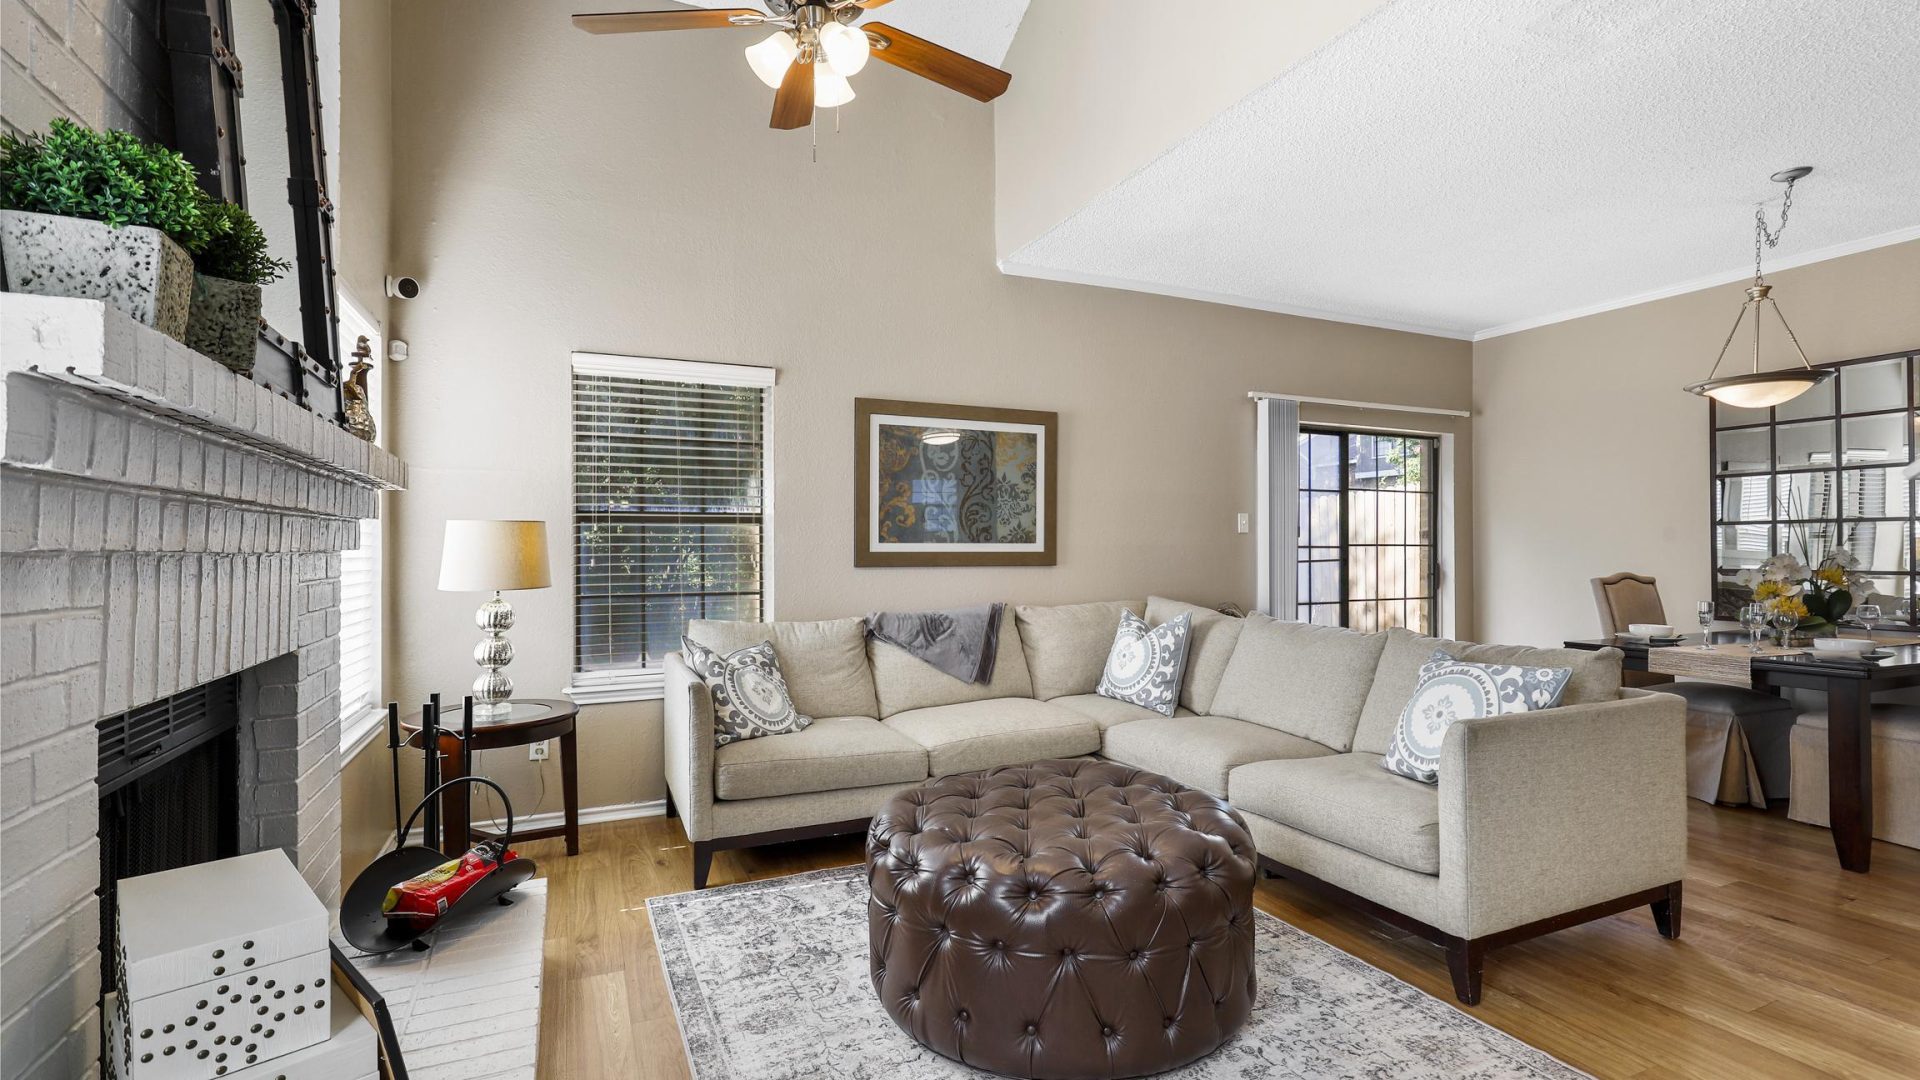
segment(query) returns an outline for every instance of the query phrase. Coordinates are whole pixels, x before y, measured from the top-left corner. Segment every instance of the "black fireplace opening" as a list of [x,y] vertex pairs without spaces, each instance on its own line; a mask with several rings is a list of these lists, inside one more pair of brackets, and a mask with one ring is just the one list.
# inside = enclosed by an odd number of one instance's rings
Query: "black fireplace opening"
[[99,721],[99,778],[100,904],[103,989],[113,989],[117,882],[122,879],[234,856],[238,851],[238,750],[237,743],[239,676],[224,678]]

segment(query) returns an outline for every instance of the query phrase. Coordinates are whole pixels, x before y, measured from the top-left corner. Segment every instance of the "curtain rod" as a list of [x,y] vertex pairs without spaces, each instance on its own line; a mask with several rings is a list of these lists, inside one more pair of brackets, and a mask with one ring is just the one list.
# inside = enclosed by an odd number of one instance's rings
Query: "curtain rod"
[[1471,411],[1387,403],[1359,401],[1255,391],[1249,391],[1248,396],[1252,400],[1275,399],[1290,400],[1304,404],[1313,404],[1351,408],[1379,410],[1471,418]]

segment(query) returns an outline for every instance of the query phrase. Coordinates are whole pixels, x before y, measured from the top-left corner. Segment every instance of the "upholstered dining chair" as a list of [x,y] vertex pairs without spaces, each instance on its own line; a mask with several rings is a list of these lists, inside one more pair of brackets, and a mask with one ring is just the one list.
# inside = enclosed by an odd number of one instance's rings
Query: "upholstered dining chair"
[[[1628,684],[1680,696],[1687,701],[1688,796],[1708,803],[1745,804],[1764,809],[1769,798],[1788,798],[1791,784],[1790,742],[1797,711],[1782,698],[1748,688],[1708,682],[1675,682],[1671,676],[1631,672]],[[1633,623],[1669,624],[1654,577],[1624,572],[1591,580],[1603,634],[1611,637]]]

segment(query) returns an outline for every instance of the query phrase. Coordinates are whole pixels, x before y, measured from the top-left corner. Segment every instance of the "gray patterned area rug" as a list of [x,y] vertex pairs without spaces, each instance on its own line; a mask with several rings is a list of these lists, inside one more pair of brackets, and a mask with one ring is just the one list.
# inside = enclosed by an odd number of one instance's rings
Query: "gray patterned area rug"
[[[863,867],[855,866],[654,898],[647,902],[694,1080],[922,1080],[967,1080],[988,1075],[923,1049],[896,1027],[873,994],[868,976],[867,893]],[[1323,1078],[1490,1080],[1521,1078],[1575,1080],[1584,1074],[1339,949],[1262,912],[1256,912],[1257,996],[1251,1021],[1232,1041],[1209,1057],[1163,1076],[1192,1080]]]

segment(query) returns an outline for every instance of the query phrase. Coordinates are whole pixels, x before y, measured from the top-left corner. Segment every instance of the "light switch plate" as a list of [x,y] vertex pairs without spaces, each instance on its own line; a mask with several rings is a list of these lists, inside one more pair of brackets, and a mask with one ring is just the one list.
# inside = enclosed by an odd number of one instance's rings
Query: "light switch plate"
[[1241,513],[1237,515],[1237,533],[1244,534],[1248,532],[1250,526],[1249,515],[1245,513]]

